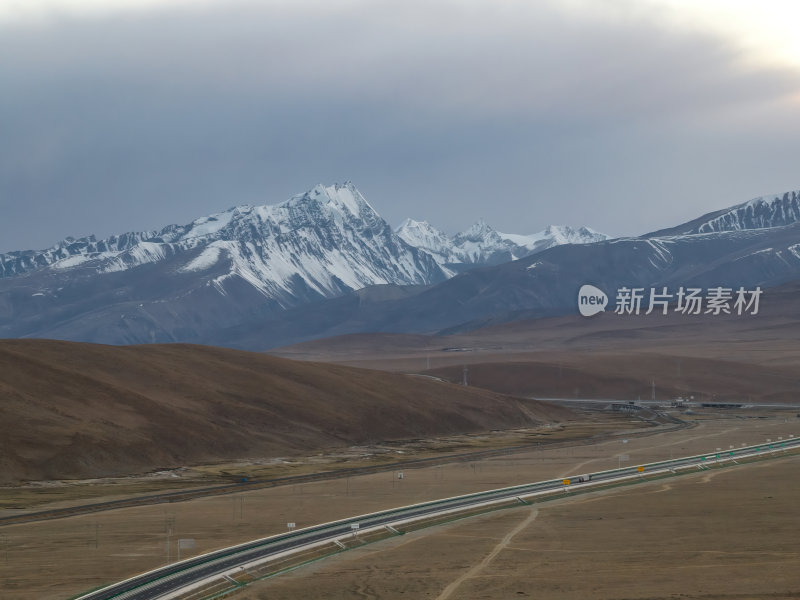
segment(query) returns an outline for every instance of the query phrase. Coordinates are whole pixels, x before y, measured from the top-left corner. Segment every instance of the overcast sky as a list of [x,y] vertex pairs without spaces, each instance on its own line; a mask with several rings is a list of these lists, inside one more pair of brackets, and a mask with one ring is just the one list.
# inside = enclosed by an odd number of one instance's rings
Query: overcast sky
[[274,204],[320,183],[352,181],[392,226],[411,216],[453,233],[482,218],[501,232],[532,233],[550,224],[586,225],[615,236],[641,234],[764,194],[800,189],[800,10],[795,2],[716,0],[265,0],[0,0],[0,251],[47,248],[65,237],[161,228],[242,204]]

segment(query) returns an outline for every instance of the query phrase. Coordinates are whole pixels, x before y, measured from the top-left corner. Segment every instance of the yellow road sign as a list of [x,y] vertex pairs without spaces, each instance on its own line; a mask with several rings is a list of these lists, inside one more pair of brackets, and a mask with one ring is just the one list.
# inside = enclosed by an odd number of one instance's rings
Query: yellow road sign
[[637,466],[637,470],[640,472],[644,472],[644,470],[645,470],[643,466],[639,466],[638,468]]
[[563,485],[567,486],[571,484],[570,479],[565,479],[562,481]]

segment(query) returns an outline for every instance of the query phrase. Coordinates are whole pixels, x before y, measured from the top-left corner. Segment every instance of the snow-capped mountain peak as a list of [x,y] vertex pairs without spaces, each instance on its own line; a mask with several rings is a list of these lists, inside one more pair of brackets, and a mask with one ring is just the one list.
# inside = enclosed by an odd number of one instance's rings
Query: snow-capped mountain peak
[[448,236],[425,221],[418,221],[408,218],[396,228],[395,233],[410,245],[419,248],[436,255],[450,252],[451,242]]
[[199,218],[184,226],[171,225],[158,232],[133,233],[98,241],[93,238],[72,241],[41,252],[20,252],[0,255],[0,276],[13,276],[43,268],[61,270],[76,267],[90,268],[99,274],[119,273],[146,264],[162,264],[176,274],[202,274],[208,284],[222,293],[235,281],[246,283],[283,306],[291,306],[300,298],[329,297],[374,284],[424,284],[443,280],[451,274],[440,267],[432,257],[405,243],[374,210],[355,187],[349,183],[317,187],[278,204],[258,206],[238,206],[223,212]]
[[486,242],[488,239],[495,238],[497,232],[482,219],[478,219],[471,227],[455,236],[458,240],[467,240],[475,242]]
[[352,215],[357,216],[367,213],[372,213],[377,215],[377,213],[360,192],[349,180],[343,184],[335,184],[331,186],[326,186],[319,184],[312,189],[307,195],[318,199],[322,199],[330,207],[348,211]]

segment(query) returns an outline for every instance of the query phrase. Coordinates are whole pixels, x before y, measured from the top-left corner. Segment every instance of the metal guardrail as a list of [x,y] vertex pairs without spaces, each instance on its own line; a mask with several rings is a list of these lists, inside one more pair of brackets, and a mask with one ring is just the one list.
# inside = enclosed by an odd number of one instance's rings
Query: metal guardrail
[[[132,600],[155,599],[184,586],[182,582],[196,576],[211,577],[255,560],[266,560],[270,555],[300,547],[316,542],[328,541],[352,533],[351,526],[358,523],[363,529],[430,516],[435,513],[536,494],[540,492],[565,488],[565,481],[570,479],[570,485],[577,475],[441,499],[353,517],[252,541],[212,552],[150,571],[81,596],[74,600]],[[590,473],[590,481],[594,483],[690,467],[701,467],[705,464],[726,461],[800,447],[800,437],[691,456]]]

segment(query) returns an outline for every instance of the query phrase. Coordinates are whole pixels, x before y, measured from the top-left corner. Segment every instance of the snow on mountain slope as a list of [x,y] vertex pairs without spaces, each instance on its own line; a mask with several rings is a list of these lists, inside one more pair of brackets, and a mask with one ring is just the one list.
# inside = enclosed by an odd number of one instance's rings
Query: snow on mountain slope
[[800,191],[790,191],[780,194],[771,194],[759,197],[732,207],[709,213],[679,226],[661,230],[648,234],[644,237],[659,237],[729,231],[739,231],[786,226],[800,221]]
[[609,237],[585,227],[574,229],[567,226],[550,226],[538,233],[527,235],[509,234],[496,231],[481,219],[467,230],[456,235],[451,238],[427,223],[407,219],[397,228],[396,233],[408,243],[429,253],[442,265],[454,265],[495,264],[524,257],[556,245],[567,244],[586,244],[609,239]]
[[585,244],[603,241],[611,238],[607,235],[597,232],[587,227],[582,227],[575,229],[568,226],[552,225],[540,232],[529,235],[518,235],[497,232],[501,238],[527,250],[524,256],[558,245],[571,244]]
[[114,236],[99,241],[93,236],[78,239],[68,238],[48,249],[40,251],[16,251],[0,255],[0,278],[18,275],[41,268],[52,266],[56,268],[70,268],[91,260],[100,260],[114,257],[144,241],[157,236],[157,232],[138,232]]
[[[141,266],[186,256],[177,273],[200,273],[215,268],[215,275],[206,283],[224,294],[231,279],[243,280],[268,297],[276,300],[283,306],[293,305],[296,294],[329,297],[374,284],[425,284],[443,280],[448,276],[431,256],[405,243],[375,211],[351,183],[318,187],[276,205],[234,207],[224,212],[200,218],[185,226],[170,225],[159,232],[134,233],[99,241],[93,238],[66,241],[42,252],[18,252],[0,255],[0,276],[10,277],[41,269],[94,268],[98,275],[123,272]],[[223,268],[224,274],[216,274],[216,267]]]
[[697,233],[703,233],[772,227],[788,225],[800,221],[800,191],[791,191],[780,195],[769,195],[756,198],[732,208],[728,211],[711,219],[697,227]]

